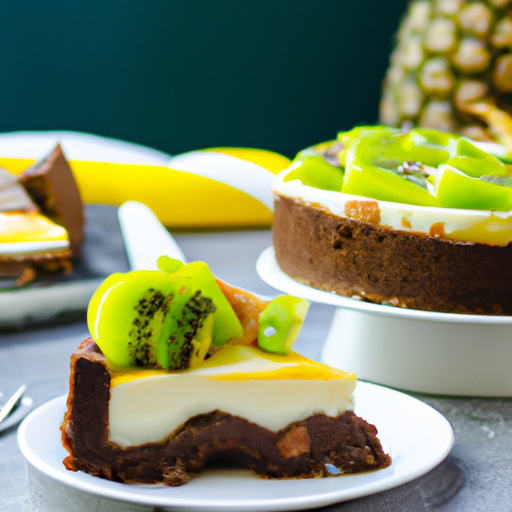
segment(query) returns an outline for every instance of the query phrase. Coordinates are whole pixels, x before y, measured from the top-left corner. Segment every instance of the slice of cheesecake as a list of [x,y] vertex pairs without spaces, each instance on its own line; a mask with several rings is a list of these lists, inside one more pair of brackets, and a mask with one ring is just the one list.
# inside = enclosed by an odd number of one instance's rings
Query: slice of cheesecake
[[0,169],[0,278],[13,278],[18,280],[18,284],[31,280],[40,272],[66,272],[71,268],[70,259],[71,254],[68,234],[65,228],[53,222],[47,217],[41,213],[23,186],[6,170]]
[[352,396],[356,383],[356,376],[313,361],[292,352],[286,355],[269,354],[254,346],[226,346],[194,368],[172,372],[148,369],[120,371],[110,365],[92,339],[85,340],[72,356],[68,407],[62,428],[63,444],[70,454],[63,462],[67,468],[126,483],[160,483],[173,486],[183,484],[206,466],[226,465],[253,470],[258,476],[266,478],[308,478],[361,472],[387,467],[392,461],[379,444],[376,428],[354,414]]
[[215,279],[205,262],[182,263],[162,256],[158,261],[159,271],[142,271],[110,275],[98,288],[89,304],[88,323],[93,338],[84,341],[71,358],[70,390],[62,429],[62,441],[69,455],[64,461],[66,468],[125,483],[160,483],[173,486],[183,484],[206,466],[221,464],[250,469],[263,478],[309,478],[373,470],[388,466],[392,459],[382,451],[376,428],[353,413],[353,393],[356,383],[356,376],[310,360],[291,351],[291,346],[299,331],[307,311],[307,301],[292,296],[280,296],[268,301]]

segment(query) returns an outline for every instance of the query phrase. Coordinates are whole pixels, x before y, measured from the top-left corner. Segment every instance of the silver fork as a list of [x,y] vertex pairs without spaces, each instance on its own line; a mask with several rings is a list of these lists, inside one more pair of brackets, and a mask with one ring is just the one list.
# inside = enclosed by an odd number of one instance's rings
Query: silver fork
[[0,410],[0,430],[3,430],[4,425],[3,422],[8,419],[15,410],[17,406],[22,399],[26,391],[27,387],[24,383],[7,401],[4,406]]

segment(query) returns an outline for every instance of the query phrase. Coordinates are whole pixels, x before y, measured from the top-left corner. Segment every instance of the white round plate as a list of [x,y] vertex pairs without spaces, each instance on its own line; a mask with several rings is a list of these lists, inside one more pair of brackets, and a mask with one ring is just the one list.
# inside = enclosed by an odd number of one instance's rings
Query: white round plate
[[59,143],[68,160],[96,161],[135,164],[158,165],[166,165],[171,157],[166,153],[138,144],[117,139],[86,133],[70,131],[19,131],[17,132],[0,133],[0,153],[1,157],[32,159],[39,159],[46,155]]
[[424,403],[409,396],[390,389],[359,381],[355,392],[356,414],[377,426],[383,447],[393,458],[393,464],[385,469],[369,473],[311,480],[261,480],[248,471],[230,470],[207,471],[180,487],[129,485],[109,481],[80,472],[70,472],[61,464],[67,453],[61,444],[59,429],[66,409],[66,396],[61,396],[36,409],[22,423],[18,432],[18,445],[29,463],[44,474],[66,485],[102,497],[135,504],[172,509],[174,511],[271,511],[298,510],[319,507],[376,493],[396,487],[421,476],[438,465],[448,454],[453,444],[453,431],[448,421],[438,412]]
[[467,315],[417,310],[372,303],[342,296],[334,293],[316,289],[296,281],[282,271],[276,261],[274,248],[272,245],[262,252],[256,263],[256,269],[261,279],[278,290],[316,302],[383,316],[414,320],[478,324],[512,324],[512,316]]
[[282,271],[276,261],[273,247],[269,247],[260,255],[256,266],[259,276],[266,282],[280,291],[336,307],[332,324],[323,347],[321,359],[326,364],[354,372],[361,379],[404,390],[434,394],[466,396],[512,396],[512,382],[509,362],[512,357],[512,316],[493,316],[454,314],[407,309],[357,300],[313,288],[295,281]]

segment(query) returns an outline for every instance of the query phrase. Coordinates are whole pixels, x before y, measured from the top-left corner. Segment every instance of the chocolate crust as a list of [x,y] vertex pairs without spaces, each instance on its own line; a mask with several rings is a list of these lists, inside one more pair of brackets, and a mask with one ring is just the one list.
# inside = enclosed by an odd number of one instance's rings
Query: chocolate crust
[[366,222],[335,216],[318,205],[306,204],[299,200],[276,196],[273,237],[277,262],[283,271],[294,279],[314,287],[350,297],[355,295],[376,303],[387,302],[397,306],[432,311],[495,315],[512,315],[512,244],[501,246],[457,242],[416,233],[395,230]]
[[103,356],[90,338],[83,342],[71,358],[70,391],[67,404],[68,408],[61,428],[63,445],[70,454],[64,461],[65,468],[75,471],[80,470],[106,479],[128,483],[159,483],[173,486],[182,485],[206,466],[222,464],[252,470],[262,478],[311,478],[331,475],[328,464],[332,464],[343,474],[373,470],[390,466],[391,458],[383,451],[377,436],[376,428],[349,411],[335,418],[322,415],[315,415],[303,421],[294,423],[279,432],[274,432],[241,418],[217,410],[191,418],[162,443],[151,443],[131,448],[122,448],[108,441],[108,405],[110,393],[110,374]]
[[69,249],[56,250],[42,254],[34,254],[4,255],[0,256],[0,278],[10,277],[11,278],[20,278],[23,282],[23,273],[31,273],[30,282],[37,276],[51,275],[57,273],[61,273],[65,274],[70,272],[72,268],[70,259],[72,254]]

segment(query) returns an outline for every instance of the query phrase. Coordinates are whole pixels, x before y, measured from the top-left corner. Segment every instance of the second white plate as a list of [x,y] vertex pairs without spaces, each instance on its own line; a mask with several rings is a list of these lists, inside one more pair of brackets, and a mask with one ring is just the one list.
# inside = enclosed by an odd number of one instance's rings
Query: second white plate
[[413,320],[478,324],[512,325],[512,316],[469,315],[410,309],[368,302],[339,295],[335,293],[318,289],[299,283],[283,272],[276,261],[274,247],[272,246],[264,250],[257,261],[256,268],[259,275],[266,283],[288,294],[299,296],[312,301],[383,316]]
[[23,421],[18,433],[18,443],[23,454],[31,465],[48,476],[68,486],[103,497],[131,503],[181,511],[273,511],[296,510],[319,507],[380,492],[403,484],[421,476],[438,465],[447,456],[453,444],[453,431],[447,420],[430,406],[409,396],[390,389],[359,381],[355,394],[355,413],[377,426],[383,447],[392,455],[393,462],[390,467],[380,471],[334,478],[303,480],[260,480],[250,472],[231,470],[207,471],[181,487],[128,485],[105,480],[80,472],[68,472],[61,463],[67,454],[60,442],[60,427],[65,411],[65,396],[58,397],[35,410]]

